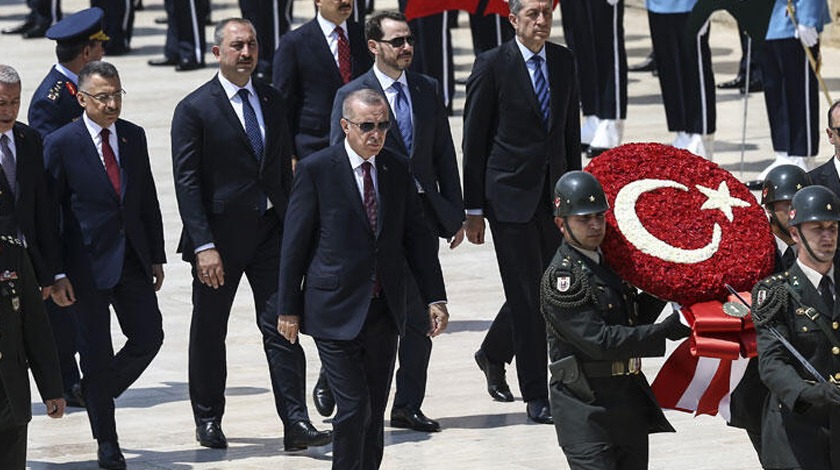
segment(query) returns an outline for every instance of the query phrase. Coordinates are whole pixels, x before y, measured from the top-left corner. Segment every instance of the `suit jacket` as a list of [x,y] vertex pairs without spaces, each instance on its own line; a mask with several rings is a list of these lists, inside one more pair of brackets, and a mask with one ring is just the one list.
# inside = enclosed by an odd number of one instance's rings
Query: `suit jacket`
[[423,298],[428,302],[445,300],[445,290],[436,250],[436,239],[430,236],[427,225],[423,219],[418,196],[412,184],[407,168],[399,158],[384,150],[376,158],[378,186],[378,221],[376,233],[371,230],[346,151],[343,142],[316,153],[298,163],[286,218],[281,254],[279,293],[279,314],[301,316],[303,333],[322,339],[349,340],[357,336],[365,323],[375,279],[379,279],[388,306],[400,335],[405,331],[406,303],[404,264],[406,259]]
[[[287,116],[291,132],[295,140],[295,155],[299,159],[329,146],[330,120],[330,112],[335,93],[344,83],[333,55],[330,50],[317,19],[313,19],[299,28],[281,36],[278,48],[274,55],[273,84],[281,93],[287,104]],[[372,66],[372,58],[367,48],[362,25],[348,21],[346,33],[350,44],[352,63],[352,78],[358,77]]]
[[54,284],[54,277],[61,269],[57,216],[57,209],[54,199],[50,196],[44,164],[42,141],[40,135],[30,127],[18,122],[13,127],[16,153],[15,221],[27,241],[27,249],[40,286],[48,286]]
[[186,261],[193,261],[195,248],[213,242],[223,255],[234,245],[250,242],[250,235],[262,215],[259,211],[261,198],[268,197],[281,221],[285,213],[291,181],[291,147],[286,118],[286,112],[281,93],[267,85],[254,80],[253,85],[259,98],[265,124],[265,149],[263,159],[257,160],[246,133],[217,77],[215,77],[182,100],[175,109],[171,132],[175,187],[183,228],[178,250]]
[[[582,365],[593,362],[624,361],[634,357],[662,356],[665,351],[665,334],[653,324],[665,303],[645,294],[637,295],[636,289],[622,281],[619,276],[607,267],[596,263],[564,242],[557,251],[551,265],[554,271],[543,290],[551,289],[554,295],[566,295],[557,303],[546,302],[543,312],[547,321],[549,352],[552,361],[557,361],[572,355]],[[644,375],[641,373],[610,377],[587,377],[595,398],[593,402],[588,403],[560,382],[562,377],[552,376],[550,387],[551,405],[559,440],[562,446],[584,443],[635,443],[639,434],[674,431],[662,412]],[[575,287],[582,285],[581,276],[586,277],[591,292],[587,294]],[[567,282],[566,290],[561,290],[561,281]]]
[[[389,110],[391,126],[385,141],[385,149],[407,160],[413,177],[419,182],[431,210],[427,211],[433,231],[437,236],[447,238],[453,236],[460,228],[464,218],[464,208],[456,155],[447,114],[437,81],[425,75],[407,71],[406,76],[413,109],[413,147],[410,156],[402,137],[393,110]],[[372,68],[366,73],[339,89],[335,97],[332,110],[330,139],[333,145],[344,139],[344,134],[339,124],[342,114],[343,101],[349,94],[357,90],[368,88],[384,93],[374,72]]]
[[46,139],[44,155],[53,193],[61,213],[62,261],[68,276],[73,283],[101,289],[113,288],[120,280],[127,249],[132,248],[151,280],[151,265],[166,263],[161,214],[148,154],[145,132],[141,127],[124,120],[116,121],[121,185],[121,195],[116,194],[84,121],[80,119],[50,134]]
[[83,114],[83,109],[78,103],[76,96],[77,90],[75,84],[53,66],[50,71],[35,91],[28,112],[28,121],[30,126],[39,132],[42,138],[61,127],[79,118]]
[[814,169],[809,172],[809,177],[811,178],[812,184],[824,186],[830,189],[836,195],[840,196],[840,177],[837,172],[834,162],[835,157],[833,155],[827,162]]
[[61,398],[63,391],[61,373],[52,333],[37,286],[33,270],[21,243],[3,236],[0,240],[0,268],[4,273],[0,278],[0,387],[4,388],[8,403],[12,423],[0,423],[0,425],[24,425],[31,420],[31,399],[29,375],[27,369],[31,370],[41,396],[43,400]]
[[467,93],[464,114],[463,146],[464,164],[464,201],[467,209],[483,209],[485,213],[492,212],[497,220],[504,222],[522,223],[532,219],[540,203],[549,204],[551,199],[544,189],[546,184],[550,189],[564,172],[581,168],[580,149],[579,96],[574,57],[566,47],[547,42],[545,46],[550,90],[550,121],[546,128],[526,65],[515,39],[478,56],[467,84]]

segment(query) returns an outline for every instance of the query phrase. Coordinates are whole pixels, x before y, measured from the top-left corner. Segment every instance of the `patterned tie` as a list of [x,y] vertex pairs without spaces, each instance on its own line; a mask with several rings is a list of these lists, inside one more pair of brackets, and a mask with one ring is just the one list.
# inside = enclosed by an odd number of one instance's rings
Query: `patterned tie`
[[538,100],[543,117],[544,125],[547,127],[550,115],[550,97],[549,88],[541,66],[543,60],[539,55],[535,55],[529,60],[534,68],[534,87],[536,96]]
[[106,172],[111,183],[118,197],[121,193],[120,186],[120,173],[118,164],[113,149],[110,144],[109,140],[110,132],[106,127],[101,130],[102,151]]
[[[378,220],[375,190],[371,174],[373,166],[370,162],[366,161],[361,164],[363,175],[363,181],[364,203],[366,213],[372,232],[376,234]],[[378,297],[382,290],[381,284],[376,274],[372,293],[374,297]]]
[[824,302],[828,308],[830,312],[826,312],[830,317],[834,310],[835,305],[834,294],[833,282],[829,276],[825,275],[821,279],[819,286],[819,292]]
[[0,138],[0,164],[4,173],[10,189],[14,196],[16,183],[16,166],[15,161],[8,143],[8,137],[4,133]]
[[351,56],[349,42],[342,27],[338,25],[334,30],[337,35],[338,43],[338,59],[339,69],[342,79],[345,84],[351,80],[352,71]]
[[242,88],[238,92],[243,105],[243,112],[245,124],[245,130],[257,160],[261,160],[264,153],[264,145],[257,118],[255,111],[249,100],[249,89]]
[[410,110],[407,97],[400,82],[394,82],[392,86],[396,93],[395,108],[394,112],[400,132],[409,155],[412,153],[413,135]]

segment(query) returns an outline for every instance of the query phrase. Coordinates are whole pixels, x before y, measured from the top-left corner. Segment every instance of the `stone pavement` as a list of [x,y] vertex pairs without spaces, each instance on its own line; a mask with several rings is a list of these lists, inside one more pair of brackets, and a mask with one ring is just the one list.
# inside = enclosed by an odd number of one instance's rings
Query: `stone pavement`
[[[180,98],[214,75],[215,67],[179,74],[170,69],[147,67],[146,60],[161,55],[165,28],[152,20],[164,14],[162,0],[145,0],[146,10],[137,13],[132,54],[111,59],[119,68],[127,94],[122,116],[146,128],[163,213],[169,260],[166,282],[159,296],[167,339],[159,355],[138,382],[116,402],[121,443],[131,468],[188,469],[329,468],[330,447],[289,454],[282,452],[282,428],[274,410],[266,364],[247,286],[243,284],[231,315],[228,339],[228,404],[224,428],[231,445],[227,451],[200,448],[195,441],[187,387],[187,341],[191,308],[189,267],[174,253],[180,228],[171,175],[169,129],[173,109]],[[446,276],[452,316],[449,331],[435,340],[427,397],[423,408],[428,416],[439,419],[445,431],[434,435],[386,428],[385,469],[465,468],[544,469],[567,468],[552,427],[527,423],[522,400],[510,404],[492,402],[484,390],[484,380],[472,357],[503,298],[491,243],[479,247],[466,244],[453,252],[442,246],[441,259]],[[759,466],[744,431],[728,428],[720,418],[667,412],[678,433],[651,437],[651,469],[755,469]],[[716,162],[745,179],[755,176],[773,158],[762,94],[753,94],[749,106],[745,174],[740,176],[740,149],[743,99],[736,91],[718,92]],[[95,448],[84,411],[72,410],[63,420],[49,420],[37,399],[30,429],[29,465],[35,469],[96,469]],[[670,142],[674,136],[667,133],[657,79],[648,73],[630,74],[627,141]],[[21,120],[25,121],[30,96],[55,59],[51,41],[2,36],[0,40],[0,62],[16,66],[24,81]],[[714,23],[711,38],[717,82],[733,78],[739,55],[737,33],[730,26]],[[625,22],[629,63],[639,62],[650,49],[645,11],[628,7]],[[457,77],[467,78],[473,59],[465,14],[455,32]],[[830,87],[840,97],[840,50],[825,47],[823,71]],[[20,22],[26,10],[22,0],[0,0],[0,28]],[[459,149],[464,89],[459,85],[451,124]],[[213,19],[238,15],[237,1],[215,0]],[[305,337],[303,343],[309,358],[308,384],[314,383],[319,365],[313,342]],[[295,8],[299,23],[312,14],[312,1],[297,0]],[[72,12],[87,6],[86,0],[64,0],[65,11]],[[652,380],[662,360],[646,359],[645,370]],[[310,406],[316,426],[330,427]],[[823,141],[820,162],[828,158],[832,149]],[[123,342],[117,326],[113,326],[116,348]],[[395,7],[396,0],[378,0],[377,6]],[[554,29],[557,40],[562,42],[559,14]],[[508,376],[514,391],[518,391],[513,367]],[[828,107],[821,97],[821,117]]]

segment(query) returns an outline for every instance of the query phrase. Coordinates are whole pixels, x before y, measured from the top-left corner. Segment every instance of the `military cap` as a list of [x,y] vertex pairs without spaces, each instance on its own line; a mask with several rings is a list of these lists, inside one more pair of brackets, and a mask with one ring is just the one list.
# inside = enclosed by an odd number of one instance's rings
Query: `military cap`
[[104,15],[103,9],[97,7],[93,7],[78,12],[66,17],[49,28],[46,32],[46,37],[60,43],[65,42],[72,42],[92,40],[99,41],[108,41],[110,38],[102,31],[102,22]]

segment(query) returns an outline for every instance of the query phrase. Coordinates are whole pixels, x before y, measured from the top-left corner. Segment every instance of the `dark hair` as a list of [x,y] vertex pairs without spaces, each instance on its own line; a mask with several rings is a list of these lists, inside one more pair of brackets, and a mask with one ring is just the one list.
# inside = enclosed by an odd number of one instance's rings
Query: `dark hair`
[[107,79],[115,78],[119,79],[119,74],[115,66],[109,62],[99,61],[92,61],[85,65],[78,74],[78,87],[80,90],[91,75],[98,75]]
[[236,23],[246,25],[253,31],[256,37],[256,29],[251,21],[243,18],[233,17],[234,18],[229,18],[219,21],[214,30],[214,44],[217,46],[221,46],[224,38],[224,30],[227,24],[232,23]]
[[840,100],[838,100],[833,102],[831,106],[829,107],[827,115],[828,117],[828,127],[834,128],[835,127],[840,127],[840,126],[835,126],[833,122],[832,121],[832,114],[836,107],[840,106]]
[[363,88],[352,92],[345,97],[342,106],[342,116],[346,119],[355,119],[355,114],[350,110],[352,109],[351,104],[354,102],[360,102],[366,105],[382,105],[387,106],[387,101],[383,94],[376,90],[369,88]]
[[85,47],[91,46],[99,41],[84,39],[79,41],[71,41],[57,42],[55,51],[57,59],[59,63],[64,63],[69,62],[77,58],[83,51]]
[[383,39],[384,35],[381,25],[383,20],[388,19],[399,22],[407,23],[408,21],[404,14],[396,11],[382,11],[376,13],[367,20],[365,27],[365,31],[366,39],[377,41]]

